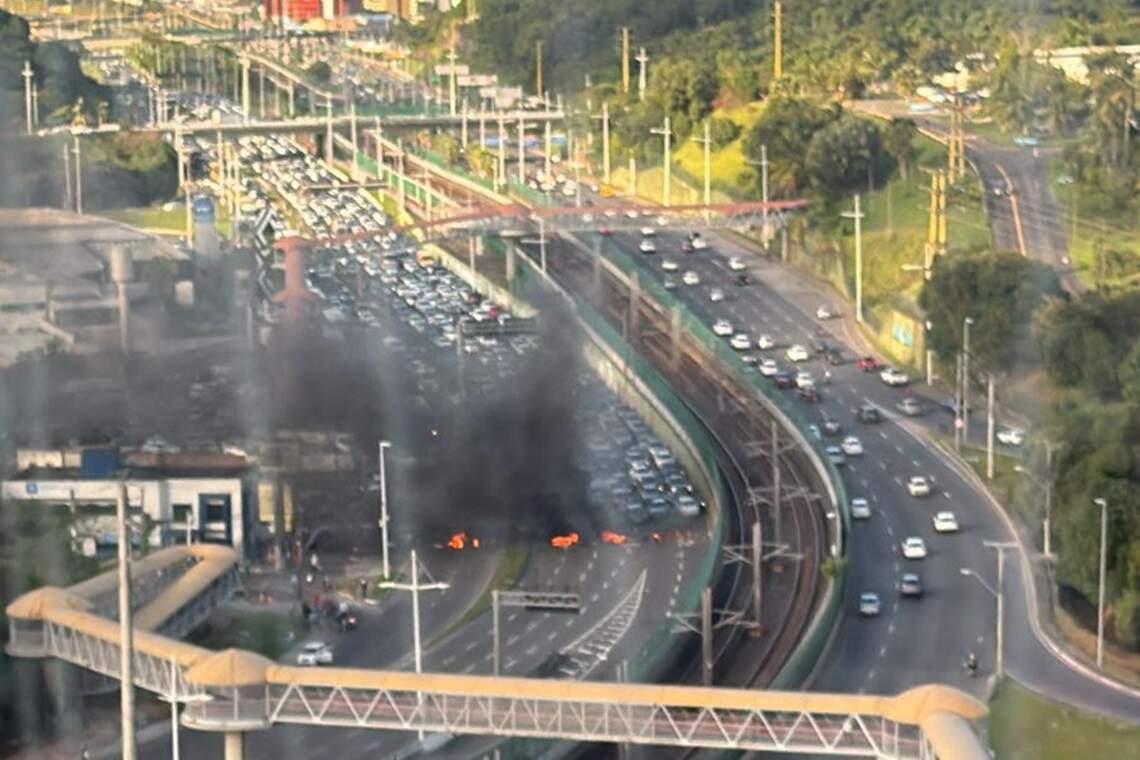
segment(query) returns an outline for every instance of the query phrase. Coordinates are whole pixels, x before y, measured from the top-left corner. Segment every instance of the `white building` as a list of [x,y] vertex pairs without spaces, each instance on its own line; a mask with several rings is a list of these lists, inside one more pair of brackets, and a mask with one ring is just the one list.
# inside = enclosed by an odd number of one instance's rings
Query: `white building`
[[227,467],[207,468],[132,467],[105,473],[84,472],[80,467],[59,465],[73,464],[73,452],[20,452],[22,464],[34,463],[14,476],[0,482],[0,502],[31,502],[67,506],[74,514],[72,532],[78,549],[89,554],[117,544],[116,505],[121,475],[125,483],[132,524],[150,546],[157,547],[192,541],[230,545],[244,553],[256,514],[256,505],[251,503],[253,491],[246,483],[244,468]]

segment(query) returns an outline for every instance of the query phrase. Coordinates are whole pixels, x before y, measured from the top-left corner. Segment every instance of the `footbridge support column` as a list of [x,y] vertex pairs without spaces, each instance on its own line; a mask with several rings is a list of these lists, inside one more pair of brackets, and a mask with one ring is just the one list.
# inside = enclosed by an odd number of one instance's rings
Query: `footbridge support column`
[[229,731],[224,734],[224,760],[244,760],[245,738],[245,733],[240,731]]

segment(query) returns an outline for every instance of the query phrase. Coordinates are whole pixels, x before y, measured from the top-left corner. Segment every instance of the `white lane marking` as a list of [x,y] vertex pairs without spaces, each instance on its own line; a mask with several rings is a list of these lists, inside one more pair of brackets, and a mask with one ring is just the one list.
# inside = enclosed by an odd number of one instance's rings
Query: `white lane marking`
[[887,466],[885,461],[880,460],[878,463],[881,470],[885,471],[887,470]]
[[895,623],[891,622],[888,627],[888,634],[890,635],[894,633],[895,631]]
[[904,454],[904,450],[902,446],[900,445],[896,445],[895,447],[896,451],[899,455],[903,455]]
[[473,640],[467,644],[464,648],[464,652],[469,652],[478,646],[479,642],[478,640]]
[[533,645],[526,649],[525,654],[530,657],[538,651],[538,645]]
[[442,660],[441,663],[444,667],[448,667],[455,662],[456,658],[453,654]]
[[881,439],[885,440],[889,439],[885,432],[881,431],[878,431],[878,435],[879,435]]
[[591,595],[590,600],[593,603],[598,601],[600,597],[600,593],[595,593]]
[[881,658],[885,657],[887,649],[888,648],[884,645],[880,647],[879,656]]
[[579,575],[579,583],[584,583],[587,575],[585,572],[584,572]]
[[472,663],[465,667],[461,672],[465,674],[469,674],[473,672],[476,666]]
[[551,631],[546,638],[547,641],[552,641],[558,636],[557,631]]
[[520,634],[514,634],[507,639],[506,643],[508,647],[512,646],[520,640]]
[[568,618],[564,623],[564,627],[568,628],[571,627],[574,621],[572,618]]
[[537,625],[537,621],[535,621],[528,624],[525,629],[525,633],[530,633]]
[[514,622],[518,617],[519,613],[515,612],[511,612],[513,613],[508,614],[507,619],[508,622]]
[[[892,527],[890,523],[886,523],[886,530],[888,534],[889,535],[893,537],[894,536],[894,532]],[[897,571],[898,567],[896,565],[896,573]]]

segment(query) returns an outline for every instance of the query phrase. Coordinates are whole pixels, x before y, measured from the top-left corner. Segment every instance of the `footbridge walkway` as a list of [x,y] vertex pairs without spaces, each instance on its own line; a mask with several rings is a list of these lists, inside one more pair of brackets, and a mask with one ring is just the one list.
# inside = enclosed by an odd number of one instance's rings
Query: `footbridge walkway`
[[[980,760],[989,757],[971,725],[986,714],[985,705],[957,690],[936,684],[919,687],[895,696],[854,695],[592,682],[331,668],[285,667],[251,652],[232,649],[216,653],[178,640],[203,620],[237,585],[238,557],[226,547],[200,545],[166,548],[132,565],[134,616],[133,674],[136,686],[184,704],[181,723],[193,729],[224,732],[227,760],[242,758],[245,732],[284,723],[712,748],[913,759]],[[9,654],[22,657],[57,658],[113,679],[119,677],[120,638],[113,607],[118,585],[113,571],[66,589],[46,587],[28,593],[8,605]]]

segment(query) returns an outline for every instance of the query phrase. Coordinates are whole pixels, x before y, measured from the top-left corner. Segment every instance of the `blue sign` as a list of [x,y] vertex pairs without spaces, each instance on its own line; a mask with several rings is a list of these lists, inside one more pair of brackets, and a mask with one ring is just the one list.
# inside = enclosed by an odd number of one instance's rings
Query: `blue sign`
[[203,195],[199,195],[194,198],[192,202],[192,217],[195,222],[206,223],[211,223],[215,221],[215,207],[212,198]]
[[29,495],[36,495],[38,492],[38,485],[34,482],[27,482],[25,486],[26,493]]

